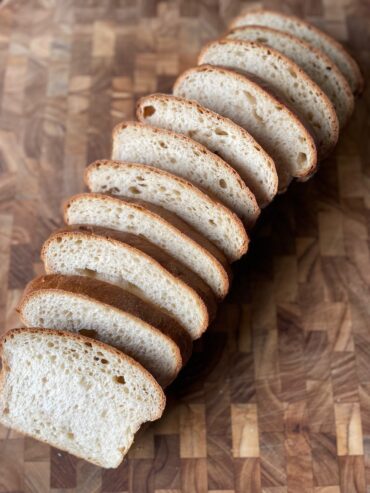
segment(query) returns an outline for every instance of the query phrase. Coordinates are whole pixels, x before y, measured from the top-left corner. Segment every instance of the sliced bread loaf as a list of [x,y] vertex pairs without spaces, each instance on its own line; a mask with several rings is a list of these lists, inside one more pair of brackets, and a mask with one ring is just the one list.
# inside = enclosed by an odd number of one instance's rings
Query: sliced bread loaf
[[356,62],[340,43],[311,24],[295,16],[265,9],[252,9],[234,19],[231,26],[233,28],[246,25],[257,25],[270,27],[293,34],[321,50],[334,62],[349,82],[351,88],[354,93],[359,94],[363,91],[364,81],[360,70]]
[[153,375],[162,387],[168,386],[191,355],[191,340],[187,332],[173,319],[153,305],[145,302],[133,294],[118,287],[100,280],[81,276],[63,276],[55,274],[36,278],[28,284],[17,310],[23,323],[28,327],[47,327],[52,329],[72,331],[104,342],[122,351],[136,360]]
[[153,421],[161,417],[165,406],[165,395],[157,382],[142,366],[128,356],[103,343],[78,335],[67,332],[42,329],[23,329],[10,330],[0,341],[0,355],[2,363],[0,390],[0,422],[4,425],[105,468],[114,468],[118,466],[134,440],[134,435],[145,421]]
[[56,273],[66,275],[81,275],[94,277],[118,285],[149,302],[153,303],[173,317],[187,330],[193,339],[200,337],[207,327],[209,320],[213,318],[216,310],[215,302],[210,288],[194,273],[160,249],[143,238],[127,233],[91,226],[75,226],[52,234],[43,246],[41,256],[47,273]]
[[123,122],[115,127],[113,134],[113,142],[112,159],[121,161],[145,164],[170,172],[187,180],[211,194],[239,215],[246,225],[252,226],[258,218],[260,211],[254,195],[249,189],[236,171],[222,159],[202,145],[186,136],[165,129],[157,128],[137,122]]
[[302,69],[288,58],[272,48],[259,43],[232,39],[218,40],[207,44],[200,53],[197,63],[220,66],[256,76],[266,82],[273,91],[285,98],[288,104],[292,106],[293,110],[309,124],[314,132],[320,157],[325,157],[334,147],[338,139],[339,125],[337,116],[333,105],[327,96],[316,83],[314,83]]
[[201,277],[212,289],[217,298],[222,299],[227,294],[229,287],[229,278],[231,274],[226,258],[213,244],[176,216],[163,209],[152,204],[100,194],[88,193],[75,196],[68,200],[64,212],[65,222],[69,225],[83,224],[101,226],[120,231],[129,232],[143,237],[156,245],[181,262]]
[[354,97],[348,82],[331,59],[320,50],[291,34],[267,27],[250,25],[236,28],[228,33],[226,38],[231,39],[236,39],[261,43],[275,49],[289,58],[306,72],[309,77],[325,92],[333,104],[337,114],[340,126],[342,127],[346,124],[352,113],[354,108]]
[[277,191],[277,175],[273,160],[247,131],[229,119],[217,114],[193,101],[165,94],[153,94],[140,99],[137,105],[137,118],[141,121],[157,127],[163,128],[187,135],[205,146],[226,161],[236,170],[255,196],[259,205],[264,206],[271,202]]
[[224,252],[230,261],[238,260],[247,251],[248,243],[248,237],[242,223],[238,217],[222,204],[211,198],[189,182],[181,178],[159,169],[141,164],[102,160],[91,164],[86,168],[85,181],[91,192],[105,193],[142,200],[162,207],[175,214],[188,223]]
[[273,158],[277,168],[279,179],[279,191],[285,189],[290,177],[304,179],[308,177],[315,171],[317,162],[316,148],[312,137],[297,117],[284,105],[258,84],[246,76],[223,68],[211,66],[199,66],[184,72],[177,80],[174,87],[175,95],[195,100],[214,111],[231,119],[251,133],[254,137]]

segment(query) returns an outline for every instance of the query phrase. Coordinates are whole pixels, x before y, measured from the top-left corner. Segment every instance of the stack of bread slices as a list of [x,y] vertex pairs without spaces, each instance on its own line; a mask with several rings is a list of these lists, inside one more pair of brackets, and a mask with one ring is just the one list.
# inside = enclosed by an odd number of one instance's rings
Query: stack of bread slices
[[231,265],[248,251],[248,231],[255,224],[263,207],[269,205],[278,191],[284,191],[294,178],[303,181],[310,177],[336,144],[340,130],[347,124],[364,83],[355,60],[335,40],[298,18],[266,10],[252,10],[235,19],[224,37],[206,45],[199,55],[198,64],[178,77],[172,94],[153,94],[138,100],[136,121],[123,122],[114,129],[112,158],[89,164],[84,177],[89,192],[71,197],[64,208],[65,227],[49,236],[40,252],[47,274],[30,282],[17,310],[25,327],[9,331],[1,341],[2,366],[0,400],[1,423],[106,468],[118,467],[142,423],[160,418],[165,404],[164,388],[171,383],[191,355],[192,341],[200,338],[216,314],[217,304],[227,295],[231,280]]

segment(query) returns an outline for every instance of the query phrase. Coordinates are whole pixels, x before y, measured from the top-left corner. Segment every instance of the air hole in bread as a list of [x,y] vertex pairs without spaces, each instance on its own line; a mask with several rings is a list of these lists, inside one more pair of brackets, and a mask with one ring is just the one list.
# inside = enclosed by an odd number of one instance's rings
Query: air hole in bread
[[101,360],[102,365],[103,364],[109,364],[109,361],[103,358]]
[[115,194],[119,193],[120,191],[120,189],[116,187],[113,187],[109,189],[108,192],[108,193]]
[[9,414],[9,409],[10,408],[6,407],[2,410],[4,411],[2,412],[4,415]]
[[97,332],[95,330],[89,329],[81,329],[77,332],[82,335],[86,337],[89,337],[94,339],[97,338]]
[[219,135],[224,135],[224,136],[228,135],[228,133],[222,129],[218,128],[216,128],[215,131],[216,134]]
[[161,141],[159,143],[160,147],[165,148],[165,149],[168,148],[167,144],[165,142]]
[[97,272],[95,270],[87,268],[83,268],[85,269],[75,269],[79,272],[78,273],[84,276],[93,278],[97,276]]
[[135,194],[140,194],[141,192],[138,188],[134,186],[130,186],[129,189],[128,189],[130,193]]
[[68,432],[67,434],[67,438],[70,440],[74,440],[75,437],[73,433],[72,432]]
[[224,179],[220,179],[219,182],[220,187],[224,189],[228,188],[227,187],[227,185]]
[[301,164],[303,164],[307,162],[307,157],[306,153],[300,152],[298,155],[298,162]]
[[275,108],[279,111],[280,111],[284,108],[283,107],[279,105],[275,105]]
[[57,243],[58,243],[62,242],[62,238],[61,237],[57,237],[56,239]]
[[189,130],[187,133],[190,138],[191,138],[198,132],[195,130]]
[[260,116],[256,110],[253,110],[254,117],[262,124],[264,124],[265,123],[263,118]]
[[126,383],[125,380],[124,376],[115,376],[114,379],[115,382],[119,384],[124,384]]
[[267,39],[262,37],[258,37],[256,40],[257,42],[264,43],[268,43],[268,40]]
[[297,75],[295,71],[291,68],[289,68],[289,73],[293,76],[291,77],[297,78]]
[[209,223],[213,226],[217,225],[216,224],[212,219],[209,219]]
[[144,118],[146,118],[152,116],[155,112],[156,111],[154,107],[152,106],[145,106],[143,110],[143,114]]
[[255,105],[256,105],[256,99],[251,93],[247,91],[243,91],[248,100],[250,104]]

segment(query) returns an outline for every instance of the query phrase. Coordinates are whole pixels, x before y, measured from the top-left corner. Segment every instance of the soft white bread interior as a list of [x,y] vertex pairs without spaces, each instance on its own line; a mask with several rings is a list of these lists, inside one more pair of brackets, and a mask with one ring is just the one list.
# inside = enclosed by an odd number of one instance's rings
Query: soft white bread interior
[[236,170],[255,196],[259,205],[264,206],[271,202],[277,191],[277,177],[275,165],[272,159],[248,132],[228,118],[221,116],[193,101],[165,94],[153,94],[139,99],[137,106],[137,116],[139,120],[154,126],[163,128],[184,134],[199,142],[218,155]]
[[177,215],[222,250],[230,261],[238,260],[248,249],[248,236],[240,219],[225,206],[213,199],[189,182],[168,172],[146,165],[105,160],[100,160],[88,166],[85,173],[85,181],[91,192],[104,193],[143,200],[164,208]]
[[220,250],[181,219],[160,207],[126,198],[125,199],[102,194],[86,193],[71,197],[65,205],[64,216],[66,224],[71,225],[82,224],[105,227],[120,231],[132,233],[143,237],[150,241],[181,262],[201,277],[212,289],[217,298],[221,299],[225,297],[229,288],[231,272],[226,259]]
[[129,357],[105,344],[68,332],[39,329],[13,329],[1,339],[0,353],[2,362],[0,393],[0,423],[105,468],[113,468],[118,466],[131,445],[135,434],[144,422],[156,420],[161,416],[165,405],[164,393],[153,377],[140,365]]
[[290,59],[274,49],[259,43],[234,39],[223,39],[208,43],[202,50],[198,59],[198,64],[208,64],[221,66],[258,77],[267,84],[269,88],[286,101],[303,121],[307,125],[309,125],[314,134],[320,156],[325,158],[337,143],[339,130],[339,122],[333,105],[328,97],[312,79],[296,64]]
[[74,226],[69,229],[56,232],[44,243],[41,254],[47,273],[56,273],[66,275],[82,275],[95,277],[122,287],[147,301],[154,304],[174,318],[188,331],[193,340],[200,337],[215,314],[216,306],[211,290],[196,274],[143,238],[128,234],[107,229],[88,226]]
[[354,97],[350,87],[346,79],[331,59],[320,50],[314,47],[308,43],[291,34],[264,26],[256,26],[250,25],[237,28],[229,32],[225,37],[229,39],[238,39],[246,41],[251,41],[264,44],[273,48],[286,56],[303,69],[307,74],[327,95],[333,104],[338,117],[341,129],[346,124],[352,114],[354,107]]
[[163,387],[167,386],[175,377],[190,356],[192,344],[188,333],[173,319],[153,305],[146,302],[126,290],[97,279],[80,276],[64,276],[53,274],[36,278],[28,284],[17,309],[21,319],[27,327],[47,327],[52,329],[72,331],[99,340],[116,348],[135,359],[149,371]]
[[336,64],[348,81],[354,94],[361,94],[364,87],[364,80],[358,65],[351,55],[346,51],[342,45],[330,36],[320,30],[312,24],[293,15],[289,15],[276,11],[265,9],[251,9],[237,17],[232,21],[231,28],[247,25],[258,25],[270,27],[290,33],[300,38],[321,50]]
[[113,134],[113,141],[112,160],[146,164],[170,172],[185,179],[213,196],[232,210],[249,226],[253,226],[259,215],[260,211],[255,197],[237,172],[221,158],[199,143],[184,135],[161,128],[157,128],[137,122],[123,122],[115,127]]
[[279,191],[284,190],[292,177],[306,179],[316,170],[317,156],[315,144],[311,135],[300,121],[287,107],[254,81],[244,75],[219,67],[206,65],[192,68],[183,73],[177,80],[174,87],[174,94],[188,99],[192,99],[218,113],[231,119],[251,133],[254,137],[274,159],[277,168],[279,179]]

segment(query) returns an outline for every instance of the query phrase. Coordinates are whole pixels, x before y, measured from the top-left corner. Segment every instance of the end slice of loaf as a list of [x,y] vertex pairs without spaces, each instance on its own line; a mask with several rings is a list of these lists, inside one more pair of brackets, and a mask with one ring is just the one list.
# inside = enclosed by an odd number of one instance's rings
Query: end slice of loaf
[[64,219],[68,225],[82,224],[105,227],[119,231],[128,232],[141,236],[153,243],[181,262],[201,277],[212,289],[217,298],[221,299],[225,297],[229,288],[231,272],[225,257],[214,245],[178,217],[163,209],[152,204],[100,194],[86,193],[71,197],[65,206]]
[[105,344],[67,332],[42,329],[23,329],[10,330],[1,340],[0,353],[2,364],[0,390],[0,422],[4,425],[105,468],[114,468],[118,466],[131,445],[135,434],[144,422],[156,420],[162,415],[165,404],[164,393],[153,377],[139,364],[129,357]]
[[137,118],[141,121],[157,127],[163,128],[187,135],[205,146],[226,161],[236,170],[255,196],[259,205],[264,206],[271,202],[277,192],[277,177],[275,165],[272,159],[248,132],[228,118],[221,116],[193,101],[165,94],[153,94],[140,99],[137,105]]
[[272,90],[283,96],[300,118],[304,117],[304,123],[308,123],[314,132],[314,136],[317,142],[320,156],[325,158],[337,143],[339,130],[339,122],[333,105],[328,97],[312,79],[297,65],[291,60],[274,49],[259,43],[232,39],[218,40],[207,44],[202,50],[198,59],[198,64],[207,64],[225,67],[243,73],[255,75],[267,83]]
[[159,169],[150,166],[133,163],[127,163],[115,161],[101,160],[88,166],[85,173],[85,183],[92,192],[105,193],[143,200],[166,209],[175,214],[188,223],[225,253],[229,260],[234,261],[240,258],[247,251],[249,239],[240,219],[225,206],[213,199],[186,180]]
[[153,305],[145,302],[128,291],[100,280],[81,276],[64,276],[53,274],[39,277],[31,281],[27,286],[17,310],[23,323],[28,327],[47,327],[52,329],[72,331],[99,340],[116,348],[135,359],[155,377],[163,388],[171,383],[190,356],[192,344],[188,333],[173,319]]
[[277,168],[279,179],[279,191],[285,189],[290,177],[305,179],[316,170],[317,160],[316,148],[313,138],[297,117],[288,108],[255,82],[246,76],[223,68],[208,65],[192,68],[184,72],[177,80],[174,87],[174,94],[188,99],[192,99],[220,114],[229,118],[247,130],[273,158]]
[[260,211],[254,195],[249,189],[236,171],[218,156],[199,143],[188,137],[162,128],[157,128],[137,122],[123,122],[115,127],[113,134],[113,142],[112,159],[121,161],[139,163],[152,166],[167,171],[185,179],[209,193],[236,213],[249,226],[253,226],[259,215]]
[[188,331],[193,340],[197,338],[206,330],[210,318],[212,319],[216,310],[215,300],[210,289],[199,277],[163,251],[143,238],[126,233],[90,226],[74,226],[69,229],[56,232],[44,243],[41,254],[47,273],[56,273],[66,275],[81,275],[94,277],[117,285],[154,304],[174,318]]
[[359,94],[363,91],[364,85],[364,80],[358,65],[351,55],[345,50],[343,46],[327,34],[323,32],[313,25],[293,15],[288,15],[276,11],[265,9],[252,9],[234,19],[231,26],[233,28],[246,25],[257,25],[270,27],[293,34],[321,50],[336,64],[348,81],[354,94]]
[[291,34],[267,27],[250,25],[237,28],[228,33],[226,39],[236,39],[261,43],[275,49],[290,59],[305,71],[310,78],[325,92],[333,104],[338,117],[341,128],[346,124],[352,114],[354,107],[354,98],[350,87],[347,81],[340,71],[330,58],[321,51],[308,43]]

